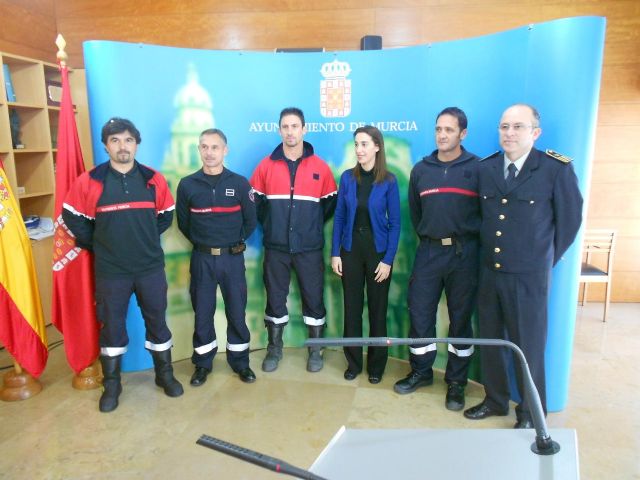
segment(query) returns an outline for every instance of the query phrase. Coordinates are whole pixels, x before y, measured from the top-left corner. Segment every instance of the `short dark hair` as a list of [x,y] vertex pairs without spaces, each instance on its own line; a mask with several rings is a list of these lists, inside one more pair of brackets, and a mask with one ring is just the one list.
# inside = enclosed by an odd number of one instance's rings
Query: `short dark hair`
[[294,115],[298,117],[301,121],[303,128],[305,125],[305,121],[304,114],[302,110],[296,107],[287,107],[282,110],[280,114],[279,121],[279,127],[281,124],[282,118],[285,116],[290,115]]
[[219,129],[215,128],[210,128],[201,132],[200,136],[199,137],[199,141],[201,141],[203,136],[208,135],[218,135],[224,142],[226,146],[227,143],[227,138],[225,134]]
[[457,119],[460,130],[461,132],[467,128],[468,122],[467,117],[463,110],[457,107],[447,107],[438,114],[436,118],[436,122],[443,115],[451,115]]
[[102,129],[101,136],[102,143],[106,145],[108,137],[111,135],[118,134],[128,131],[135,139],[137,144],[141,144],[141,139],[140,132],[130,120],[117,117],[113,117],[106,122]]

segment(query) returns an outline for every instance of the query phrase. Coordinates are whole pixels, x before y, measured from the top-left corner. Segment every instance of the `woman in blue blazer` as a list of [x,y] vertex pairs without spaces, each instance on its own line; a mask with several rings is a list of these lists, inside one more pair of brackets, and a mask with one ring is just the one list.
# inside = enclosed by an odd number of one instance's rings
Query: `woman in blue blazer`
[[[369,336],[387,337],[386,319],[389,287],[393,261],[397,250],[400,232],[400,205],[397,178],[387,170],[383,136],[374,126],[363,126],[354,131],[355,148],[357,163],[353,168],[345,171],[341,176],[334,221],[332,243],[332,270],[342,278],[344,301],[344,337],[361,337],[363,325],[364,289],[366,283],[369,318]],[[381,381],[387,361],[388,351],[386,347],[368,347],[367,368],[370,382],[375,384]],[[353,381],[363,368],[363,347],[345,347],[344,351],[348,364],[343,378]]]

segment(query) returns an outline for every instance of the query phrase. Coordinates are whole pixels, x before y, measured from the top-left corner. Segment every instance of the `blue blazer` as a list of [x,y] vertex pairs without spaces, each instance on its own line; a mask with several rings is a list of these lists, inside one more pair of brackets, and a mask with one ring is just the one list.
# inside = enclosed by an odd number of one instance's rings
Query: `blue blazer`
[[[374,183],[368,201],[368,208],[373,234],[376,251],[385,254],[382,260],[384,264],[392,265],[398,247],[401,224],[401,215],[398,184],[395,176],[389,172],[388,179],[380,183]],[[357,205],[357,184],[351,168],[342,173],[339,186],[337,204],[334,219],[331,256],[340,256],[340,246],[347,251],[351,251],[353,230]]]

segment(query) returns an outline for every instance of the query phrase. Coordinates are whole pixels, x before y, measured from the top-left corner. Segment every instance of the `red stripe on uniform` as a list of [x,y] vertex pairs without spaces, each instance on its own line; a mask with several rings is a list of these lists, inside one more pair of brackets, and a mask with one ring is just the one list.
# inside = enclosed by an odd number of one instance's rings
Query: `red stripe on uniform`
[[420,195],[421,196],[444,193],[451,193],[469,196],[478,197],[479,195],[478,193],[470,190],[452,187],[441,187],[439,188],[428,189],[421,192]]
[[128,203],[114,204],[110,205],[100,206],[96,208],[96,212],[99,213],[111,212],[116,211],[132,209],[155,209],[155,204],[152,202],[130,202]]
[[192,208],[189,210],[193,213],[227,213],[236,212],[242,210],[240,205],[230,207],[218,207],[196,208]]

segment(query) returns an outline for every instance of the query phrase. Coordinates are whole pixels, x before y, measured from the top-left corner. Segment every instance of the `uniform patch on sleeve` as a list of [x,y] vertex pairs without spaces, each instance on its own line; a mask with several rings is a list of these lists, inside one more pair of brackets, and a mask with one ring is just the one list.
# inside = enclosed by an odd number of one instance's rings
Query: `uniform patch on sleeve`
[[235,189],[227,188],[225,191],[225,195],[231,197],[235,196]]
[[563,163],[567,164],[571,162],[573,160],[569,157],[552,150],[548,149],[545,152],[547,155]]
[[318,173],[313,173],[313,179],[315,180],[319,180],[320,178],[320,174]]

